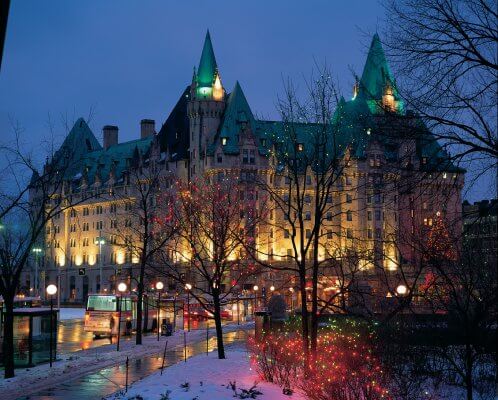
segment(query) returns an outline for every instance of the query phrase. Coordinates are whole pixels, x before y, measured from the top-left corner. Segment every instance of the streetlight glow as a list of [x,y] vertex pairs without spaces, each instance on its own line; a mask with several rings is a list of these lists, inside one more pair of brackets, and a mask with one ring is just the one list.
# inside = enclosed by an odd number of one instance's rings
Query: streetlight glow
[[254,291],[258,291],[259,289],[258,285],[254,285],[253,288]]
[[126,291],[127,290],[127,286],[126,283],[122,282],[120,283],[119,283],[118,287],[118,291],[122,293]]
[[270,288],[270,292],[271,290],[272,292],[275,291],[275,286],[272,285]]
[[159,281],[155,284],[155,288],[158,290],[162,290],[164,288],[164,284],[160,281]]
[[51,284],[47,286],[46,290],[47,294],[51,296],[56,294],[57,292],[57,286],[53,284]]
[[403,296],[407,294],[408,292],[408,290],[406,286],[404,285],[399,285],[396,289],[396,293],[399,295]]
[[187,290],[191,290],[192,289],[192,285],[189,283],[188,282],[185,286],[185,287]]

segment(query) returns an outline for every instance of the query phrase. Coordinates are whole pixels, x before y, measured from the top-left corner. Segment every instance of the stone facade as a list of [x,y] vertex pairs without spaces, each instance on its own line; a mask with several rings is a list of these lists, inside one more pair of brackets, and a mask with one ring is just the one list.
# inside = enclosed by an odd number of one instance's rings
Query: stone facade
[[[258,120],[254,117],[239,83],[228,94],[223,86],[208,32],[206,37],[199,67],[168,118],[157,133],[153,131],[153,121],[142,120],[141,139],[118,144],[116,127],[104,126],[105,148],[100,145],[84,121],[78,120],[61,148],[85,145],[74,154],[74,163],[70,170],[65,195],[76,204],[47,225],[42,254],[37,256],[40,273],[40,288],[58,280],[62,301],[82,302],[88,293],[101,290],[113,291],[117,276],[121,279],[131,276],[138,261],[116,242],[116,225],[132,227],[140,221],[127,219],[127,206],[136,199],[129,171],[133,169],[159,168],[163,189],[168,189],[174,180],[188,181],[204,174],[216,178],[230,173],[239,176],[241,181],[261,180],[283,194],[286,189],[285,174],[278,170],[273,154],[273,133],[283,133],[283,122]],[[329,211],[324,220],[319,256],[324,258],[335,249],[361,248],[360,262],[366,281],[373,280],[379,267],[395,280],[400,267],[420,264],[422,256],[412,244],[424,238],[437,212],[441,213],[455,232],[460,230],[461,201],[460,194],[463,184],[463,171],[452,164],[448,156],[419,119],[405,110],[387,63],[377,34],[373,40],[361,80],[355,85],[353,100],[338,103],[333,125],[344,142],[343,158],[344,162],[343,177],[334,184],[331,194]],[[273,227],[259,232],[259,245],[265,248],[260,257],[269,258],[276,263],[285,263],[293,248],[285,230]],[[294,302],[295,282],[274,271],[268,271],[257,281],[262,289],[274,285]],[[306,224],[311,224],[312,195],[310,191],[304,211]],[[33,266],[24,280],[22,289],[33,292]],[[324,291],[332,285],[336,277],[323,276],[320,287]],[[276,210],[268,218],[284,221],[284,216]],[[272,203],[261,204],[262,195],[257,207],[274,210]],[[393,116],[404,121],[401,128],[391,123]],[[82,202],[83,193],[99,193]],[[388,292],[377,284],[372,284],[383,295]],[[100,287],[100,267],[104,276]],[[260,190],[254,185],[253,192]]]

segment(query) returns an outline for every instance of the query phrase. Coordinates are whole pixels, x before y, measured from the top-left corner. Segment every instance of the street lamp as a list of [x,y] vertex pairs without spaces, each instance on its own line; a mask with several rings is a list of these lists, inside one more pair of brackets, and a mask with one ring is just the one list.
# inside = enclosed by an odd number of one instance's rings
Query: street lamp
[[118,284],[118,290],[120,293],[118,305],[119,309],[118,329],[117,338],[117,351],[119,351],[120,339],[120,328],[122,312],[122,297],[124,292],[126,292],[127,288],[127,287],[126,283],[122,282]]
[[50,367],[52,367],[53,349],[53,301],[53,297],[57,292],[57,286],[53,284],[51,284],[47,286],[46,291],[50,298],[50,351]]
[[42,248],[40,247],[34,247],[32,250],[32,251],[35,255],[35,273],[34,286],[35,294],[34,292],[35,297],[38,296],[38,292],[39,288],[38,283],[38,276],[39,260],[39,256],[42,252]]
[[240,309],[239,300],[240,294],[237,294],[237,325],[240,325]]
[[157,341],[159,341],[160,329],[160,306],[161,292],[164,286],[162,282],[161,281],[157,281],[159,282],[156,282],[155,287],[158,292],[158,296],[157,313]]
[[405,296],[408,292],[408,288],[404,285],[400,284],[396,289],[396,293],[401,296]]
[[294,308],[294,288],[292,287],[290,287],[289,290],[291,294],[290,296],[291,298],[291,312],[293,312]]
[[270,291],[273,292],[275,291],[275,286],[273,285],[271,286],[270,287]]
[[105,240],[100,231],[99,234],[100,236],[96,238],[95,242],[94,243],[99,246],[99,267],[100,283],[99,292],[102,293],[103,281],[102,271],[103,267],[102,262],[102,245],[106,244]]
[[253,287],[254,293],[254,297],[253,301],[254,299],[253,306],[253,315],[255,315],[256,305],[256,300],[257,292],[259,289],[258,285],[254,285]]
[[189,333],[191,329],[190,328],[190,290],[192,289],[192,285],[189,283],[188,282],[185,286],[185,287],[187,291],[187,317],[188,331]]

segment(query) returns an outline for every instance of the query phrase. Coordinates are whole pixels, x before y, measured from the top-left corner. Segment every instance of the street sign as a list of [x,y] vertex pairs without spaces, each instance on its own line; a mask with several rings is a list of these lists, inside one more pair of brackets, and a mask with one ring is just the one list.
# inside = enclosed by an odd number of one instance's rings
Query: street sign
[[82,276],[86,275],[86,271],[85,268],[79,268],[78,272],[80,276]]

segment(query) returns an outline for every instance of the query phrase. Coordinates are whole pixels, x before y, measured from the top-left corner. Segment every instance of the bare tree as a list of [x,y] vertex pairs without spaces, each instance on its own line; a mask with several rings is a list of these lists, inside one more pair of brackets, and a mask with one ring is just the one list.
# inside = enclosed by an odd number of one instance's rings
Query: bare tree
[[388,13],[385,45],[398,75],[405,89],[402,94],[409,107],[415,112],[415,118],[420,116],[445,146],[449,146],[460,160],[473,160],[483,174],[488,168],[496,169],[498,152],[497,132],[498,38],[498,22],[497,4],[495,0],[448,0],[396,1],[388,0],[384,3]]
[[199,178],[187,183],[178,183],[176,188],[177,198],[173,209],[174,217],[172,222],[176,228],[176,245],[173,249],[173,257],[178,263],[166,260],[168,276],[188,290],[206,312],[213,315],[216,330],[218,358],[225,359],[221,314],[222,306],[233,302],[234,294],[256,271],[242,261],[244,255],[243,250],[252,246],[255,239],[257,224],[261,217],[257,207],[257,201],[254,195],[253,185],[247,185],[236,177],[228,174]]
[[[255,259],[259,264],[276,271],[284,271],[297,277],[301,301],[302,331],[304,351],[307,357],[316,351],[319,311],[332,308],[333,304],[339,307],[342,302],[335,302],[332,298],[341,291],[349,287],[357,267],[346,272],[348,263],[338,261],[346,258],[340,243],[346,241],[346,229],[341,230],[340,217],[346,212],[344,206],[355,194],[352,187],[350,191],[344,186],[350,159],[349,144],[337,135],[341,123],[335,119],[334,111],[340,104],[338,92],[328,67],[317,67],[317,71],[306,83],[305,98],[300,98],[294,85],[290,81],[285,84],[285,95],[279,99],[278,107],[282,120],[275,128],[269,127],[269,135],[273,148],[270,158],[270,167],[274,170],[270,181],[261,179],[259,184],[267,194],[269,207],[272,211],[269,220],[268,239],[260,239]],[[324,300],[319,297],[319,280],[328,274],[336,274],[338,292]],[[274,242],[288,241],[291,248],[284,253],[274,247]],[[307,310],[310,301],[312,310]],[[353,235],[348,229],[348,237]]]
[[132,263],[137,259],[138,267],[138,275],[132,278],[137,282],[137,323],[136,344],[142,344],[142,331],[146,329],[146,321],[143,317],[143,308],[147,279],[151,271],[160,259],[160,254],[175,232],[175,226],[168,222],[172,217],[172,197],[168,191],[162,189],[169,186],[172,178],[166,169],[166,163],[160,159],[159,147],[153,145],[147,154],[141,154],[137,149],[128,170],[124,174],[124,183],[116,188],[112,194],[111,199],[114,203],[113,210],[113,220],[110,232],[111,238],[111,243],[122,247],[126,254],[126,262]]
[[[0,278],[0,295],[4,298],[5,310],[3,352],[6,378],[14,376],[13,310],[15,297],[20,287],[20,281],[21,275],[28,262],[33,247],[36,243],[45,242],[44,234],[47,223],[74,205],[74,199],[69,195],[68,188],[67,172],[70,166],[71,154],[71,149],[63,146],[58,152],[49,152],[44,168],[39,172],[35,158],[25,150],[21,140],[21,130],[19,125],[14,125],[15,142],[11,145],[1,145],[0,153],[8,166],[5,170],[5,185],[2,189],[0,219],[1,224],[0,241],[0,259],[1,263]],[[80,197],[78,201],[86,201],[86,194]],[[47,243],[52,245],[56,243]]]

